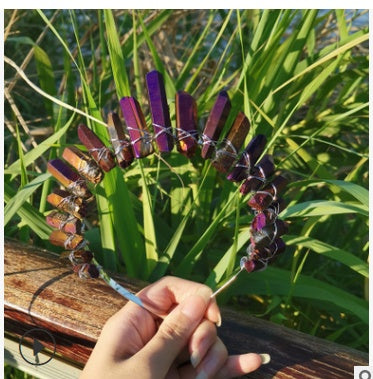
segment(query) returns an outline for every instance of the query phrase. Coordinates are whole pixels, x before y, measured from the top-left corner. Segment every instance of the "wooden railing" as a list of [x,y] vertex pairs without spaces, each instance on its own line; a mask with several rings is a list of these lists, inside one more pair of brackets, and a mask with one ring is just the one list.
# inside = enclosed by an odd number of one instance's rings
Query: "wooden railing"
[[[73,378],[78,376],[92,350],[106,320],[127,302],[101,280],[82,280],[72,273],[70,266],[53,253],[6,238],[4,248],[5,354],[5,361],[41,377],[49,378]],[[250,378],[353,378],[353,367],[368,365],[368,354],[310,336],[278,325],[223,308],[222,313],[223,324],[217,332],[227,346],[230,353],[257,352],[271,354],[271,362],[248,376]],[[18,344],[23,334],[33,328],[43,328],[52,334],[56,342],[56,354],[50,362],[41,366],[34,366],[24,361],[19,353]],[[146,284],[116,277],[127,288],[136,291]],[[45,349],[44,354],[53,349],[52,342],[46,339],[41,342]]]

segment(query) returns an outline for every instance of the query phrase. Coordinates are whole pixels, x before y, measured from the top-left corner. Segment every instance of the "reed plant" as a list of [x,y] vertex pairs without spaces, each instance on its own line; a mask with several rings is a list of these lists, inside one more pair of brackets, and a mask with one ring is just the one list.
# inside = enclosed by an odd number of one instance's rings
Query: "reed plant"
[[[108,111],[119,111],[119,98],[132,95],[138,99],[150,124],[145,78],[147,72],[155,68],[163,74],[173,125],[175,121],[174,95],[179,89],[189,92],[197,100],[200,131],[220,90],[228,90],[234,110],[243,110],[252,124],[246,143],[256,134],[265,134],[268,140],[267,152],[273,155],[276,166],[290,181],[285,197],[288,206],[279,216],[290,223],[290,232],[284,238],[288,249],[267,270],[246,275],[242,273],[234,284],[220,296],[219,302],[290,327],[365,351],[368,346],[368,20],[366,11],[328,10],[148,10],[134,11],[90,10],[6,10],[5,15],[5,54],[4,209],[5,235],[54,250],[48,239],[51,229],[44,221],[49,209],[45,198],[57,184],[46,171],[46,161],[61,156],[65,146],[79,143],[75,130],[79,123],[86,123],[109,145],[105,122]],[[253,216],[246,205],[249,195],[240,197],[237,185],[230,182],[197,154],[191,160],[174,151],[166,156],[157,153],[137,161],[129,169],[114,168],[94,190],[97,208],[88,219],[86,236],[97,259],[108,270],[152,282],[168,274],[203,282],[215,289],[230,277],[250,240],[249,226]]]

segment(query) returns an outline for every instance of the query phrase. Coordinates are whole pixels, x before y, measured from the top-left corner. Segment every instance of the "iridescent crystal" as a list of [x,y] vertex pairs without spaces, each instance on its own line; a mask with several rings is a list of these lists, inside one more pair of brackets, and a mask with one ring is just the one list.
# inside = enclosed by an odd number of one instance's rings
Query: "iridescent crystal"
[[256,162],[260,156],[263,152],[266,142],[266,137],[260,134],[251,139],[251,140],[243,152],[239,160],[234,167],[231,173],[226,178],[234,182],[239,182],[249,177],[250,173]]
[[114,112],[109,112],[107,120],[107,126],[111,141],[117,161],[120,167],[124,169],[128,167],[132,163],[134,159],[132,147],[130,142],[128,138],[126,137],[123,126],[118,115]]
[[106,147],[96,134],[84,124],[80,124],[78,127],[78,136],[80,140],[85,146],[89,152],[92,157],[105,172],[107,172],[114,168],[116,164],[112,153],[108,147]]
[[69,166],[59,159],[55,159],[48,162],[47,167],[48,171],[70,192],[75,195],[79,197],[87,198],[92,196],[87,187],[85,180],[76,172],[72,170]]
[[60,189],[55,189],[52,193],[47,196],[47,201],[54,207],[60,210],[68,213],[80,219],[86,216],[86,204],[82,198],[72,195],[68,192]]
[[226,121],[230,112],[231,106],[230,100],[226,91],[220,92],[210,113],[208,118],[202,135],[203,143],[201,154],[202,158],[206,159],[211,158],[216,148],[217,143]]
[[69,146],[64,149],[62,157],[73,167],[78,171],[78,173],[91,182],[95,184],[99,183],[103,179],[103,174],[100,168],[93,159],[74,146]]
[[175,103],[176,109],[177,141],[178,149],[181,153],[189,158],[193,156],[196,150],[198,144],[197,141],[197,108],[196,103],[192,96],[187,93],[183,91],[178,91],[176,94],[176,105]]
[[222,143],[219,147],[213,160],[212,161],[213,166],[220,172],[227,173],[233,163],[237,158],[239,150],[244,142],[245,139],[250,129],[250,125],[249,121],[243,112],[239,112],[231,128]]
[[146,80],[152,120],[158,148],[161,153],[166,152],[170,152],[174,147],[171,123],[169,109],[165,89],[163,77],[161,73],[155,70],[153,70],[146,75]]
[[123,97],[120,101],[122,111],[130,138],[134,155],[137,158],[142,158],[151,154],[154,152],[152,141],[152,136],[148,130],[144,116],[140,106],[137,100],[133,97]]
[[54,245],[63,247],[67,250],[74,250],[82,248],[85,244],[86,242],[83,238],[82,236],[75,234],[69,234],[64,232],[60,230],[53,230],[49,238],[49,241]]
[[66,213],[62,213],[57,211],[53,211],[46,216],[46,220],[47,224],[54,228],[59,229],[67,233],[74,234],[80,234],[82,230],[82,225],[81,221],[77,218],[73,216]]
[[272,202],[278,198],[278,194],[286,187],[287,181],[284,177],[279,175],[280,176],[275,177],[272,182],[267,185],[262,189],[254,194],[248,202],[248,204],[251,208],[256,210],[261,211],[267,208]]

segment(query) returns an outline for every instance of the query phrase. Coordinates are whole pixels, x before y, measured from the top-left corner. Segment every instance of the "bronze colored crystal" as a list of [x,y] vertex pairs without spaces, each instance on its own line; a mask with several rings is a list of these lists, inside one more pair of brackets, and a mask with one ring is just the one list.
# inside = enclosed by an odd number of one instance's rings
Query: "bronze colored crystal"
[[52,193],[47,196],[47,201],[54,207],[62,211],[66,212],[75,217],[82,219],[86,214],[86,206],[82,198],[72,195],[69,192],[57,189],[55,189]]
[[85,180],[76,172],[72,170],[69,166],[59,159],[55,159],[48,162],[47,167],[48,171],[70,192],[75,195],[80,197],[87,198],[93,196],[88,189]]
[[69,251],[65,251],[61,253],[59,257],[60,259],[67,258],[74,264],[85,263],[89,263],[91,262],[93,258],[93,254],[92,252],[88,250],[80,249],[81,250]]
[[80,124],[78,127],[78,136],[81,142],[85,145],[89,152],[92,157],[105,172],[109,171],[115,167],[115,163],[114,156],[108,147],[106,147],[96,134],[84,124]]
[[95,184],[99,183],[103,178],[103,174],[100,168],[95,161],[86,154],[79,149],[74,146],[69,146],[64,149],[62,157],[73,167],[78,171],[78,173],[91,182]]
[[73,271],[78,274],[79,278],[84,279],[98,278],[99,276],[99,272],[97,268],[94,264],[88,263],[84,263],[82,264],[77,264],[73,266]]
[[107,126],[111,141],[117,161],[120,167],[124,169],[128,167],[132,163],[134,159],[132,147],[130,142],[128,138],[126,137],[123,126],[118,115],[114,112],[109,112],[107,120]]
[[222,144],[216,152],[216,156],[212,161],[213,166],[220,172],[227,173],[230,168],[234,162],[237,158],[239,150],[242,146],[250,128],[250,124],[249,121],[243,112],[239,112],[232,126],[224,140],[223,139]]
[[67,250],[73,250],[80,249],[84,246],[86,242],[82,236],[75,234],[69,234],[64,232],[60,230],[53,230],[49,238],[49,241],[54,245],[63,247]]
[[80,234],[82,231],[82,225],[81,221],[77,218],[73,216],[66,213],[62,213],[57,211],[53,211],[46,216],[47,224],[54,228],[59,229],[67,233],[74,234]]

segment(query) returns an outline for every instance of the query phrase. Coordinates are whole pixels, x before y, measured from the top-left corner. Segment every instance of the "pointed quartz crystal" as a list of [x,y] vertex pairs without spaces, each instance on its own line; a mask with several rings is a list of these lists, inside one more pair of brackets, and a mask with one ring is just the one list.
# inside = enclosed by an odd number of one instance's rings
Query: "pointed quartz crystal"
[[66,213],[62,213],[57,211],[53,211],[46,216],[46,220],[47,224],[54,228],[61,230],[67,233],[76,234],[80,234],[82,230],[82,225],[81,221],[77,218],[73,216]]
[[49,240],[53,245],[63,247],[67,250],[72,250],[81,249],[86,243],[86,242],[83,237],[77,234],[72,234],[66,233],[60,230],[53,230],[49,238]]
[[202,136],[203,144],[202,148],[201,153],[202,158],[207,159],[212,157],[215,151],[217,143],[224,126],[229,114],[231,107],[231,103],[227,92],[223,91],[220,92],[210,113],[205,126]]
[[92,195],[87,188],[85,180],[76,172],[72,170],[69,166],[59,159],[55,159],[48,162],[47,167],[48,171],[70,192],[75,195],[79,197],[86,198],[93,196]]
[[272,156],[265,154],[259,163],[252,168],[248,177],[242,184],[240,188],[241,194],[246,194],[252,191],[256,191],[260,189],[264,184],[267,179],[274,173],[275,166],[274,165]]
[[154,152],[152,141],[152,136],[149,131],[146,124],[144,116],[139,103],[134,97],[123,97],[120,101],[122,112],[127,128],[129,134],[134,155],[137,158],[142,158],[148,156]]
[[69,146],[64,149],[62,157],[73,167],[78,171],[78,173],[91,182],[95,184],[99,183],[103,178],[103,174],[100,168],[94,160],[86,154],[74,146]]
[[128,138],[126,137],[123,126],[118,115],[114,112],[109,112],[107,120],[107,126],[111,141],[118,164],[123,169],[127,168],[132,163],[134,159],[132,147],[130,142]]
[[87,212],[86,209],[86,204],[82,198],[72,195],[68,192],[60,189],[55,189],[52,193],[47,196],[47,202],[56,208],[62,211],[66,212],[75,217],[81,219],[85,217]]
[[216,151],[216,155],[212,162],[213,166],[219,171],[226,174],[234,162],[237,158],[239,149],[240,149],[249,131],[250,127],[249,121],[243,112],[239,112],[233,124],[228,133],[228,134],[222,142],[222,146]]
[[277,200],[279,193],[283,191],[286,186],[288,181],[283,176],[279,175],[279,176],[275,177],[272,182],[267,185],[262,189],[258,191],[252,196],[248,202],[249,207],[255,210],[262,211],[267,208],[273,201]]
[[251,140],[243,152],[239,160],[234,167],[231,173],[227,177],[228,180],[235,182],[240,182],[248,178],[251,170],[260,156],[263,152],[265,145],[267,141],[264,135],[260,134],[251,139]]
[[187,93],[183,91],[178,91],[176,94],[176,114],[177,136],[177,140],[178,150],[184,155],[189,158],[193,156],[196,150],[197,146],[197,108],[196,103],[192,96]]
[[146,80],[152,120],[154,130],[159,151],[159,152],[164,153],[170,152],[173,148],[173,139],[169,108],[168,106],[163,77],[161,73],[155,70],[153,70],[146,75]]
[[109,171],[115,167],[115,162],[114,157],[112,153],[108,147],[106,147],[96,134],[84,124],[80,124],[78,127],[78,136],[83,145],[85,145],[89,152],[92,157],[105,172]]

